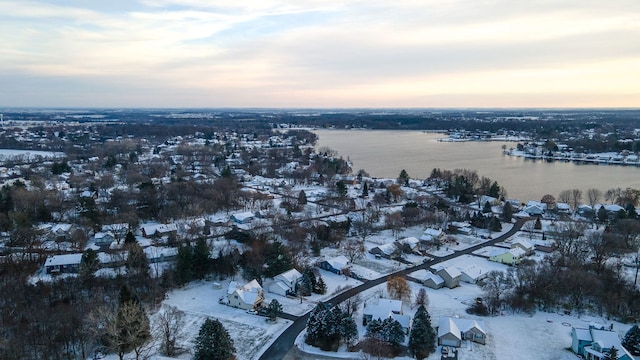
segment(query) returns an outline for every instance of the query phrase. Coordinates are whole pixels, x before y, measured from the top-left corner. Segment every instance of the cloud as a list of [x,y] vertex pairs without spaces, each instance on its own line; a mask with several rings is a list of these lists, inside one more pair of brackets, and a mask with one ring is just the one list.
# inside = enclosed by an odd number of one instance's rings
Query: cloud
[[[618,93],[622,102],[630,100],[640,76],[636,65],[640,58],[640,1],[624,0],[608,3],[592,0],[544,0],[524,3],[505,0],[445,0],[351,1],[315,0],[299,2],[263,0],[259,1],[154,0],[102,2],[71,0],[62,5],[55,1],[0,1],[0,76],[6,81],[18,83],[33,105],[53,100],[44,88],[65,88],[59,101],[72,106],[73,93],[88,103],[134,106],[132,99],[144,106],[197,106],[357,106],[437,106],[431,101],[459,102],[458,106],[493,96],[494,104],[511,97],[504,94],[534,94],[531,101],[540,101],[547,92],[549,101],[575,97],[577,104],[606,89],[608,102]],[[11,105],[24,100],[2,96],[0,105]],[[102,94],[91,101],[91,86]]]

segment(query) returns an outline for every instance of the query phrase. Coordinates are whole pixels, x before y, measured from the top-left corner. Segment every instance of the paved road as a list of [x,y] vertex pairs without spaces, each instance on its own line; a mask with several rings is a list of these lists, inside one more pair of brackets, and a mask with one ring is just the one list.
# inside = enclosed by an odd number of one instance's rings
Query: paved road
[[[327,300],[326,302],[336,305],[347,299],[373,287],[386,282],[389,276],[400,275],[404,276],[417,270],[427,269],[434,265],[466,254],[470,254],[475,251],[484,247],[492,246],[507,239],[512,236],[521,229],[525,222],[531,220],[531,218],[524,218],[518,220],[510,230],[498,237],[487,241],[442,257],[439,257],[425,263],[398,271],[373,280],[367,281],[362,284],[337,295]],[[309,313],[297,318],[272,344],[261,356],[259,360],[264,360],[283,359],[294,343],[295,339],[301,331],[305,328]],[[291,319],[290,314],[287,318]]]

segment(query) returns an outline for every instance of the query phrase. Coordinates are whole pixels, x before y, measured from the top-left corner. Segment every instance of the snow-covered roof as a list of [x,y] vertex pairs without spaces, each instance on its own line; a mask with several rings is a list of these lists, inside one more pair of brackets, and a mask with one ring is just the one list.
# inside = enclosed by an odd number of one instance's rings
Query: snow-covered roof
[[387,243],[376,247],[383,253],[387,255],[391,255],[392,254],[397,250],[396,246],[392,243]]
[[462,340],[462,333],[456,324],[451,317],[440,317],[438,327],[438,337],[445,336],[443,335],[451,334],[460,340]]
[[439,336],[449,333],[449,332],[461,338],[461,333],[466,332],[473,329],[481,333],[486,334],[484,321],[463,318],[441,317],[439,319],[438,337]]
[[51,227],[51,231],[55,233],[63,232],[67,232],[71,229],[72,225],[73,224],[56,224]]
[[439,285],[444,284],[444,279],[439,275],[429,272],[428,271],[426,276],[424,276],[423,281],[433,280],[434,284]]
[[419,245],[419,240],[417,238],[413,237],[408,237],[400,240],[398,241],[401,243],[406,244],[412,246],[416,246],[418,243]]
[[231,216],[237,221],[243,222],[244,221],[251,219],[255,217],[255,214],[252,212],[248,211],[246,212],[236,213]]
[[508,251],[508,252],[512,254],[514,258],[524,256],[526,253],[524,249],[517,247],[518,248],[513,248]]
[[451,278],[455,278],[461,276],[461,272],[454,266],[449,266],[447,267],[434,267],[434,271],[435,269],[437,273],[443,272],[448,274]]
[[280,277],[284,278],[287,282],[292,283],[296,281],[303,276],[302,275],[302,274],[294,268],[294,269],[289,270],[278,275],[275,277]]
[[156,232],[161,233],[166,233],[174,231],[177,231],[177,227],[176,224],[147,224],[142,226],[142,228],[147,236],[151,236],[155,234]]
[[344,256],[340,255],[341,256],[334,257],[326,260],[329,265],[335,269],[340,270],[344,269],[348,263],[348,259]]
[[370,315],[372,320],[377,320],[375,319],[383,320],[390,317],[394,314],[400,314],[402,311],[402,303],[400,300],[388,299],[378,299],[377,303],[366,304],[366,306],[363,310],[363,315]]
[[70,254],[56,255],[48,257],[46,261],[45,266],[55,266],[64,265],[79,264],[81,263],[82,253],[76,253],[74,254]]

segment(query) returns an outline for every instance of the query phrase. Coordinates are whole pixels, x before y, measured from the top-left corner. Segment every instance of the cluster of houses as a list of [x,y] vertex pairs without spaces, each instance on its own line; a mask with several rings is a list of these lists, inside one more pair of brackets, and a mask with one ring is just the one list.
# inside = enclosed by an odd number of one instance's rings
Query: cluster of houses
[[588,328],[577,328],[573,327],[571,333],[572,341],[571,348],[573,352],[586,360],[605,360],[609,351],[613,348],[617,349],[618,360],[632,360],[636,359],[622,345],[617,332],[613,331],[612,326],[607,329],[603,324],[591,323]]

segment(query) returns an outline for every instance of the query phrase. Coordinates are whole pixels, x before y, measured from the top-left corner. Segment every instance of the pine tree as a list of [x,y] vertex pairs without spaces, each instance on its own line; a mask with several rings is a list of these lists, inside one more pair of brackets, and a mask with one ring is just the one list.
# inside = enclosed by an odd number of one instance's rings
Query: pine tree
[[352,317],[348,316],[343,316],[341,322],[340,331],[340,335],[341,339],[345,341],[349,346],[357,339],[358,335],[357,326],[355,322]]
[[230,360],[235,359],[235,349],[233,342],[224,326],[217,320],[212,320],[207,318],[201,327],[198,335],[196,339],[194,348],[195,352],[194,356],[194,360]]
[[317,294],[325,294],[327,290],[327,288],[322,276],[319,276],[316,281],[313,289],[313,292]]
[[324,334],[323,319],[326,313],[329,309],[327,305],[323,302],[319,302],[318,304],[312,311],[307,322],[307,333],[305,338],[305,342],[310,345],[316,346],[323,338]]
[[607,352],[606,353],[604,360],[618,360],[618,351],[613,345],[610,350]]
[[301,280],[299,292],[300,291],[302,295],[306,296],[310,295],[316,286],[316,278],[314,272],[312,268],[308,268],[304,270]]
[[394,349],[398,350],[405,339],[405,332],[400,323],[396,320],[390,317],[385,319],[382,323],[383,332],[384,336],[384,340],[390,344]]
[[272,300],[268,307],[268,315],[270,320],[275,321],[278,316],[282,313],[283,309],[281,304],[275,299],[273,300]]
[[96,271],[100,268],[100,263],[96,252],[92,249],[88,249],[82,254],[81,261],[79,271],[80,276],[85,279],[93,276]]
[[210,267],[210,252],[205,239],[200,237],[196,242],[196,244],[193,249],[192,267],[193,271],[193,277],[196,279],[203,279],[209,271]]
[[178,248],[178,251],[176,261],[176,267],[175,278],[178,285],[181,285],[190,282],[193,278],[192,265],[192,261],[193,255],[191,246],[187,244]]
[[419,360],[426,358],[435,350],[435,343],[436,335],[431,323],[430,317],[425,307],[421,305],[416,312],[409,337],[409,351]]
[[301,190],[298,197],[298,205],[305,205],[307,204],[307,200],[306,193],[303,191],[305,190]]
[[636,356],[640,356],[640,327],[637,325],[633,325],[625,335],[622,342],[622,346],[628,350],[632,355]]
[[362,198],[367,198],[369,195],[368,186],[369,185],[365,182],[363,186],[362,193]]
[[124,242],[125,244],[129,244],[136,243],[136,238],[134,234],[130,231],[128,231],[125,237],[125,241]]

